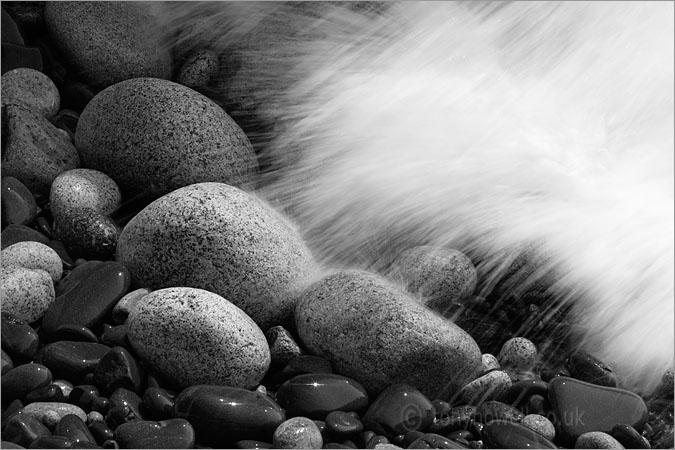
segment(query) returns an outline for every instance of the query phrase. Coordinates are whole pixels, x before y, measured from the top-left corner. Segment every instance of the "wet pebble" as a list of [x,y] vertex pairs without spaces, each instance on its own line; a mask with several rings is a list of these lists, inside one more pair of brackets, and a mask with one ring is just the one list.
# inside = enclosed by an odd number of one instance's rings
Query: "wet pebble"
[[144,373],[136,360],[129,351],[122,347],[118,346],[113,348],[100,359],[93,373],[95,383],[106,392],[111,392],[119,388],[125,388],[141,394],[143,385]]
[[88,428],[95,440],[98,445],[102,445],[106,441],[114,439],[114,431],[104,422],[96,422],[89,425]]
[[136,420],[125,423],[121,425],[114,430],[114,440],[119,444],[120,448],[161,448],[184,449],[194,448],[196,435],[193,427],[187,420],[180,418],[174,418],[161,421],[154,421]]
[[101,343],[111,346],[119,346],[126,347],[130,346],[128,339],[128,324],[119,325],[114,327],[104,323],[102,335],[101,333],[100,338]]
[[366,428],[386,436],[391,437],[414,430],[425,431],[434,420],[434,408],[431,402],[418,390],[413,387],[402,384],[397,384],[389,387],[380,393],[368,408],[362,420]]
[[489,353],[484,353],[481,358],[482,364],[482,370],[484,374],[489,372],[493,370],[500,369],[500,365],[498,359],[493,355]]
[[304,416],[313,419],[323,420],[330,411],[355,411],[359,413],[364,412],[369,403],[369,397],[363,386],[350,378],[335,374],[305,374],[296,376],[285,382],[278,388],[276,395],[277,402],[286,409],[288,416]]
[[65,341],[58,341],[47,345],[41,349],[37,357],[38,361],[50,369],[55,377],[65,378],[71,380],[80,380],[84,375],[93,371],[103,356],[110,351],[110,347],[102,344],[89,342]]
[[323,445],[323,440],[320,432],[315,423],[307,417],[295,417],[285,421],[278,426],[273,435],[273,444],[274,448],[285,449],[300,449],[304,448],[311,449],[321,449]]
[[42,317],[55,300],[53,280],[47,271],[39,269],[32,269],[14,266],[3,265],[0,269],[0,289],[3,294],[2,310],[11,314],[20,320],[30,323],[34,322]]
[[76,443],[95,443],[95,439],[89,430],[86,424],[86,414],[83,418],[80,414],[66,414],[61,419],[54,429],[54,435],[57,435],[65,437]]
[[333,373],[333,372],[330,362],[324,358],[312,355],[299,355],[288,362],[284,368],[279,372],[278,377],[279,381],[283,382],[298,375],[310,373]]
[[1,235],[2,247],[3,251],[5,248],[18,242],[30,241],[34,241],[46,244],[48,243],[50,239],[39,231],[24,225],[11,224],[3,229]]
[[332,411],[326,416],[325,421],[327,429],[336,436],[347,437],[362,432],[364,428],[363,424],[357,416],[343,411]]
[[558,448],[555,444],[533,430],[516,422],[500,420],[494,420],[484,426],[482,433],[483,440],[488,448],[505,448],[522,449],[529,448],[552,449]]
[[28,448],[31,443],[42,436],[51,436],[49,429],[38,420],[31,416],[26,414],[16,414],[9,419],[2,433],[3,447],[5,441],[17,444],[24,448]]
[[55,293],[57,297],[62,295],[69,291],[88,278],[97,266],[98,266],[104,262],[96,260],[90,261],[81,260],[81,264],[76,264],[74,268],[64,276],[55,288]]
[[523,380],[513,383],[503,397],[504,402],[512,405],[512,406],[520,408],[528,402],[531,396],[536,395],[542,396],[544,398],[548,396],[548,384],[541,380],[532,379],[528,380]]
[[595,431],[597,432],[588,432],[584,433],[577,438],[574,445],[574,449],[623,449],[624,447],[615,439],[607,433]]
[[32,442],[28,448],[33,449],[68,449],[73,448],[74,442],[66,437],[58,436],[42,436]]
[[533,368],[537,360],[537,350],[535,345],[529,339],[521,337],[515,337],[504,343],[499,353],[498,358],[501,367],[519,371],[528,371]]
[[115,253],[120,232],[115,222],[107,216],[91,208],[90,207],[63,207],[55,218],[54,227],[55,237],[62,242],[70,254],[76,257],[92,260],[111,260]]
[[432,433],[427,433],[410,444],[407,448],[414,449],[462,449],[467,447],[444,436]]
[[56,219],[66,214],[68,208],[89,208],[105,216],[109,215],[121,205],[121,192],[116,183],[104,173],[91,169],[80,168],[66,171],[58,175],[52,183],[49,197],[52,216]]
[[512,385],[511,379],[505,371],[499,370],[494,370],[475,379],[463,387],[458,394],[458,398],[465,403],[470,404],[477,404],[484,401],[499,399],[506,394]]
[[472,405],[464,405],[453,407],[445,414],[437,418],[429,427],[427,431],[432,433],[441,434],[446,434],[457,430],[468,429],[469,425],[471,424],[476,411],[476,407]]
[[48,76],[37,70],[30,68],[24,67],[10,70],[2,74],[1,83],[1,87],[2,105],[13,104],[20,104],[29,109],[47,118],[54,116],[58,111],[60,103],[60,97],[59,92],[56,86]]
[[26,395],[25,400],[27,404],[37,402],[65,402],[65,397],[60,387],[52,383],[48,385],[34,390],[30,392]]
[[61,259],[57,253],[53,249],[43,243],[27,241],[14,244],[2,250],[2,260],[3,264],[10,265],[32,269],[38,269],[46,271],[55,283],[61,279],[63,272],[63,268]]
[[7,352],[12,358],[18,362],[27,362],[32,360],[38,349],[39,343],[39,339],[36,330],[25,322],[18,319],[7,312],[1,313],[1,328],[0,326],[2,350]]
[[3,225],[28,225],[36,219],[38,211],[34,196],[26,186],[14,177],[7,176],[2,178],[1,187],[2,221]]
[[613,427],[611,434],[617,441],[626,448],[635,449],[648,449],[652,448],[648,440],[630,425],[624,424],[618,424]]
[[25,405],[22,413],[35,418],[44,424],[49,416],[57,415],[59,420],[68,415],[74,415],[82,421],[86,421],[86,414],[83,409],[73,404],[62,402],[36,402]]
[[113,319],[117,324],[121,324],[125,322],[131,312],[141,300],[146,295],[153,291],[149,289],[145,288],[139,288],[126,294],[117,302],[112,311],[112,315]]
[[71,270],[74,268],[75,264],[73,260],[69,255],[67,250],[62,242],[58,240],[51,240],[46,244],[57,253],[61,260],[62,265],[65,270]]
[[284,366],[294,358],[302,354],[302,350],[293,337],[283,326],[276,326],[269,329],[264,333],[270,348],[271,364],[274,367]]
[[269,368],[270,360],[269,348],[263,333],[248,315],[240,309],[217,294],[200,289],[180,287],[156,290],[146,295],[129,316],[128,340],[140,357],[167,378],[183,387],[199,384],[221,384],[235,387],[256,388]]
[[96,399],[98,399],[100,395],[98,388],[93,385],[78,385],[73,388],[70,394],[69,399],[70,403],[78,406],[84,410],[86,414],[92,410],[92,406]]
[[3,350],[1,350],[1,357],[2,355],[1,362],[2,363],[1,370],[1,374],[4,376],[5,373],[13,369],[14,368],[14,364],[10,356]]
[[177,82],[192,89],[198,89],[208,87],[212,79],[218,74],[219,68],[219,62],[218,55],[209,49],[202,49],[195,52],[186,59],[181,68],[177,78]]
[[603,386],[618,387],[618,380],[611,367],[594,356],[582,350],[580,350],[571,354],[568,358],[566,365],[571,377],[587,382]]
[[10,401],[16,399],[22,399],[30,392],[42,387],[49,385],[52,381],[52,375],[48,368],[40,364],[33,363],[29,363],[18,366],[4,374],[0,380],[3,402]]
[[474,414],[474,420],[479,421],[486,424],[494,420],[502,420],[515,422],[519,422],[522,420],[523,416],[522,412],[511,406],[502,402],[496,401],[487,401],[478,406]]
[[270,443],[254,440],[242,440],[236,442],[233,448],[240,449],[267,449],[272,448],[272,444]]
[[147,410],[150,417],[157,419],[165,419],[171,417],[174,403],[174,396],[169,394],[166,390],[158,387],[150,387],[145,389],[143,396],[143,403]]
[[547,439],[551,441],[555,440],[555,428],[552,422],[547,418],[541,415],[537,414],[529,414],[522,418],[521,424],[537,432],[543,436]]

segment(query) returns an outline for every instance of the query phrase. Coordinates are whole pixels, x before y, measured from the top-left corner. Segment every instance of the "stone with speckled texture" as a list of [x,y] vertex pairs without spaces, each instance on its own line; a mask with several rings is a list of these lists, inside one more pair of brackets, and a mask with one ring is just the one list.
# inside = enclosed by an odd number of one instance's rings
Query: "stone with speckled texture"
[[464,402],[468,404],[477,404],[482,401],[496,400],[501,399],[504,394],[508,391],[512,384],[511,378],[505,371],[499,370],[493,370],[472,381],[462,388],[459,394],[459,398]]
[[537,349],[533,342],[526,338],[520,337],[515,337],[505,342],[500,351],[498,358],[501,367],[508,368],[515,370],[525,371],[530,370],[534,367],[537,359]]
[[10,313],[20,320],[31,323],[41,318],[55,300],[54,282],[47,271],[40,269],[33,269],[15,266],[8,266],[3,263],[0,280],[0,290],[2,294],[2,311]]
[[91,208],[85,207],[64,207],[55,219],[54,226],[54,236],[63,243],[70,255],[77,258],[83,258],[89,260],[108,260],[113,257],[116,247],[120,231],[115,222],[107,216]]
[[273,447],[280,449],[321,449],[323,445],[323,441],[321,433],[316,424],[308,418],[304,417],[294,417],[280,424],[274,433],[273,440]]
[[146,295],[129,315],[128,340],[140,357],[167,378],[184,387],[202,384],[223,385],[248,389],[255,388],[268,370],[270,363],[270,352],[264,334],[246,314],[234,305],[218,295],[201,289],[177,287],[158,290]]
[[1,256],[3,265],[13,265],[33,269],[41,269],[47,271],[55,283],[61,279],[63,272],[63,266],[60,258],[57,252],[47,245],[33,241],[26,241],[14,244],[2,250]]
[[217,54],[210,50],[206,49],[202,49],[190,55],[181,68],[180,72],[177,79],[178,83],[194,89],[204,88],[208,86],[212,79],[218,74],[219,68],[219,60]]
[[128,267],[136,284],[154,289],[176,286],[196,287],[217,293],[243,310],[265,331],[271,326],[288,322],[296,305],[293,297],[284,295],[285,291],[295,288],[313,274],[315,264],[308,249],[294,228],[279,214],[252,194],[222,183],[201,183],[179,189],[153,202],[131,220],[121,233],[117,249],[117,259]]
[[109,215],[121,204],[121,191],[115,182],[105,174],[96,170],[79,168],[60,173],[54,180],[50,190],[50,209],[53,217],[56,218],[62,215],[65,208],[88,207],[104,215]]
[[353,378],[370,390],[378,392],[394,383],[404,383],[415,387],[430,398],[447,399],[466,383],[479,374],[481,369],[481,352],[474,340],[464,330],[421,305],[386,280],[374,274],[362,271],[349,270],[334,273],[313,284],[300,294],[295,311],[295,319],[299,337],[310,353],[329,359],[338,373]]
[[606,433],[597,431],[599,432],[588,432],[579,436],[575,442],[574,449],[622,449],[625,447],[613,437]]
[[241,128],[214,102],[190,88],[169,81],[153,78],[137,78],[121,82],[107,88],[94,97],[81,114],[76,131],[75,142],[84,166],[104,172],[117,182],[124,193],[137,193],[146,190],[161,195],[181,187],[200,182],[222,182],[241,187],[250,186],[257,171],[257,160],[252,146]]
[[33,111],[42,115],[47,118],[54,116],[58,111],[60,103],[60,97],[58,89],[49,77],[41,72],[30,68],[17,68],[4,73],[1,78],[1,102],[3,106],[7,104],[20,104]]

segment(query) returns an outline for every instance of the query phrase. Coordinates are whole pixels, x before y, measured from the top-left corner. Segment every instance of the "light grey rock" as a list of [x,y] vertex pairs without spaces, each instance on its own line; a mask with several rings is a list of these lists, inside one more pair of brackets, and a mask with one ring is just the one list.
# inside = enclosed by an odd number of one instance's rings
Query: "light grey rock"
[[609,434],[602,432],[588,432],[579,436],[575,442],[574,449],[623,449],[625,447]]
[[482,372],[485,373],[495,369],[499,369],[500,367],[499,361],[497,359],[494,355],[488,353],[482,354]]
[[58,112],[60,104],[60,97],[58,89],[49,77],[41,72],[30,68],[17,68],[4,73],[1,78],[1,102],[3,106],[9,104],[19,104],[49,119]]
[[223,183],[201,183],[179,189],[153,202],[131,220],[121,233],[117,248],[117,259],[128,268],[136,285],[157,289],[174,286],[186,286],[204,289],[216,293],[241,308],[263,329],[289,322],[295,306],[295,298],[283,294],[307,282],[315,270],[315,262],[296,230],[279,214],[255,196]]
[[50,34],[66,59],[72,64],[83,79],[100,87],[106,87],[117,82],[132,78],[148,76],[167,79],[171,77],[172,60],[167,46],[162,45],[161,40],[162,36],[156,22],[144,9],[133,2],[99,1],[64,2],[47,2],[45,9],[45,21]]
[[95,170],[79,168],[60,173],[53,181],[50,191],[50,208],[52,215],[55,219],[61,216],[66,208],[90,208],[104,215],[110,215],[120,204],[122,199],[120,190],[116,183],[110,177],[103,173]]
[[282,449],[321,449],[323,446],[323,439],[320,430],[314,422],[308,418],[299,416],[289,419],[280,424],[275,431],[273,437],[273,448]]
[[505,342],[502,347],[498,356],[499,363],[502,367],[511,369],[517,371],[527,371],[533,368],[537,360],[537,349],[533,342],[526,338],[520,337],[515,337]]
[[218,105],[199,93],[179,84],[154,78],[136,78],[117,83],[104,90],[91,100],[81,114],[76,131],[75,143],[82,159],[82,165],[105,173],[115,180],[125,194],[148,191],[161,195],[184,186],[201,182],[221,182],[243,187],[251,185],[257,172],[257,161],[253,148],[244,132]]
[[218,56],[212,51],[207,49],[203,49],[193,53],[184,63],[177,78],[177,82],[190,88],[197,89],[208,87],[212,79],[218,74],[219,68],[219,61]]
[[313,284],[300,294],[295,313],[296,325],[300,339],[309,352],[330,360],[338,373],[355,379],[368,389],[376,392],[396,383],[404,383],[415,387],[430,398],[448,398],[481,372],[481,352],[474,340],[462,329],[412,299],[383,278],[368,272],[351,270],[334,273]]
[[553,424],[549,419],[544,416],[537,414],[529,414],[522,418],[521,424],[535,431],[543,436],[550,441],[553,441],[555,438],[555,428]]
[[146,295],[132,311],[128,320],[129,327],[127,336],[133,348],[144,361],[168,379],[183,387],[201,384],[224,385],[249,389],[255,388],[268,370],[270,363],[269,349],[264,335],[251,318],[234,305],[216,294],[200,289],[178,287],[158,290]]
[[33,417],[43,423],[48,416],[58,415],[59,419],[69,414],[73,414],[79,417],[85,424],[87,420],[87,415],[82,408],[68,403],[58,402],[34,402],[27,405],[23,408],[22,413]]
[[59,281],[63,274],[63,267],[61,259],[56,251],[44,244],[33,241],[26,241],[14,244],[2,250],[1,255],[3,265],[13,265],[31,269],[41,269],[46,271],[50,276],[54,282]]
[[494,370],[483,375],[475,379],[462,388],[458,395],[460,400],[465,403],[475,405],[485,401],[500,400],[512,385],[512,380],[506,372],[501,370]]
[[304,353],[289,331],[281,326],[276,326],[267,330],[265,333],[266,338],[270,347],[272,365],[278,367],[283,367],[292,359]]
[[10,313],[19,319],[31,323],[41,318],[55,299],[55,294],[53,281],[49,273],[44,270],[27,268],[15,266],[8,266],[3,263],[0,273],[0,290],[2,294],[2,311]]

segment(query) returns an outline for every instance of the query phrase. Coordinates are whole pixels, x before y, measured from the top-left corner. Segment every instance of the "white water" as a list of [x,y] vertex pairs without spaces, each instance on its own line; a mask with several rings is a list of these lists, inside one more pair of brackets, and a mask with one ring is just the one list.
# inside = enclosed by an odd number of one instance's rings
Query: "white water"
[[558,277],[552,288],[558,297],[574,301],[585,348],[615,367],[625,386],[650,391],[673,362],[674,249],[673,2],[521,2],[510,5],[432,2],[398,3],[379,15],[325,4],[302,10],[278,4],[187,3],[168,7],[154,5],[171,28],[189,24],[175,42],[184,44],[197,37],[222,53],[243,49],[244,61],[235,76],[222,79],[221,91],[275,126],[272,138],[260,143],[275,163],[262,193],[294,216],[315,252],[329,265],[381,267],[399,251],[416,244],[446,245],[462,250],[478,261],[486,286],[504,276],[504,251],[518,248],[523,243],[538,242],[549,260],[541,269],[554,268]]

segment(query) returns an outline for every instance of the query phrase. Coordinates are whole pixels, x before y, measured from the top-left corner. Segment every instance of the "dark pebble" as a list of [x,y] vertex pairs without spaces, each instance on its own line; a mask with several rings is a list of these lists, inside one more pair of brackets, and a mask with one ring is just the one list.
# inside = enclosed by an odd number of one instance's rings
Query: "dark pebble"
[[3,225],[15,224],[20,225],[27,225],[34,221],[37,215],[37,207],[34,196],[26,186],[17,179],[10,176],[1,178],[1,191],[2,219]]
[[242,440],[236,442],[234,448],[239,449],[267,449],[272,448],[272,444],[265,442],[253,440]]
[[650,449],[651,447],[650,442],[631,426],[626,424],[618,424],[613,427],[611,434],[613,437],[627,449]]
[[79,442],[75,442],[72,447],[72,449],[101,449],[102,447],[90,442],[80,441]]
[[126,414],[122,423],[131,420],[139,419],[143,420],[146,418],[142,411],[143,411],[141,397],[133,391],[123,388],[117,388],[111,395],[109,399],[110,401],[109,413],[118,408],[126,408]]
[[119,346],[111,349],[99,362],[94,371],[94,381],[107,392],[111,392],[118,388],[123,388],[131,390],[139,394],[143,393],[142,392],[144,374],[134,357],[124,348]]
[[23,449],[26,448],[22,446],[15,443],[3,440],[0,445],[0,448],[7,449]]
[[74,445],[73,441],[65,437],[61,436],[42,436],[31,443],[28,448],[33,449],[70,449]]
[[434,421],[434,408],[431,402],[417,389],[405,384],[395,384],[382,391],[368,409],[363,418],[363,422],[366,428],[392,438],[397,435],[413,430],[425,431]]
[[98,343],[99,341],[96,335],[92,330],[83,325],[69,324],[59,325],[54,332],[47,335],[43,335],[47,341],[72,341],[81,342]]
[[354,448],[340,443],[327,443],[321,448],[326,449],[349,449]]
[[4,249],[9,246],[19,242],[32,241],[48,244],[50,240],[48,237],[32,228],[22,225],[9,225],[4,229],[0,235],[1,245],[1,249]]
[[25,403],[27,404],[35,402],[65,402],[66,400],[62,390],[58,385],[54,384],[50,384],[39,388],[28,393],[25,398]]
[[43,63],[42,56],[39,49],[6,42],[2,42],[0,55],[2,71],[4,73],[10,70],[18,68],[30,68],[41,71],[43,68]]
[[171,395],[164,389],[156,387],[150,387],[145,389],[143,396],[143,402],[146,407],[149,417],[161,420],[169,418],[172,416],[172,410],[174,403],[173,395]]
[[73,260],[68,253],[67,250],[62,242],[58,240],[51,240],[46,244],[55,251],[59,256],[63,265],[64,270],[70,270],[74,268],[75,264]]
[[441,400],[437,399],[432,401],[432,404],[434,408],[435,420],[439,420],[442,418],[447,416],[452,406],[448,402]]
[[361,448],[365,448],[365,447],[372,437],[376,435],[376,433],[372,431],[368,430],[366,430],[362,432],[355,438],[355,440],[357,447]]
[[[365,449],[373,449],[379,444],[388,444],[390,443],[386,436],[379,435],[375,435],[370,439],[366,445]],[[356,448],[355,444],[352,448]]]
[[467,447],[457,442],[440,435],[432,433],[427,433],[418,439],[410,444],[407,448],[414,449],[463,449]]
[[92,410],[92,406],[95,400],[99,398],[100,393],[97,387],[93,385],[77,385],[71,391],[69,397],[69,402],[83,409],[87,414]]
[[331,411],[326,417],[325,422],[326,426],[330,432],[337,436],[345,438],[363,431],[364,429],[363,423],[355,416],[342,411]]
[[92,411],[101,413],[101,414],[105,416],[109,410],[110,406],[110,401],[105,397],[97,397],[92,403],[91,408],[92,406]]
[[62,325],[76,325],[90,328],[99,324],[104,316],[111,311],[115,304],[128,290],[130,283],[130,273],[120,262],[108,261],[99,265],[91,272],[89,276],[63,295],[59,296],[46,312],[42,320],[42,329],[48,334],[56,333]]
[[546,382],[550,382],[553,378],[561,376],[566,377],[570,377],[569,371],[564,367],[558,367],[551,370],[543,370],[540,375],[541,379]]
[[128,324],[124,324],[116,326],[104,325],[104,330],[100,338],[101,342],[106,345],[115,346],[127,347],[130,345],[127,338],[128,330]]
[[2,7],[1,14],[2,19],[1,26],[1,37],[2,42],[5,42],[20,45],[24,45],[24,40],[15,21],[13,19],[11,15]]
[[31,326],[8,313],[4,312],[1,315],[1,326],[0,328],[2,349],[8,353],[14,361],[25,362],[32,360],[38,348],[39,340],[37,333]]
[[315,373],[322,373],[329,374],[333,372],[330,362],[323,358],[311,355],[299,355],[288,362],[288,363],[279,374],[279,381],[282,382],[299,375]]
[[71,136],[71,140],[75,141],[74,140],[75,132],[78,120],[79,120],[79,114],[75,111],[68,109],[63,109],[50,119],[50,120],[57,128],[65,130]]
[[115,440],[111,439],[106,441],[101,445],[102,448],[107,449],[119,449],[119,445],[118,444]]
[[74,288],[89,277],[96,267],[104,263],[103,261],[93,260],[84,262],[83,264],[77,265],[66,275],[65,275],[55,287],[55,294],[57,298]]
[[287,364],[294,358],[300,355],[302,351],[290,332],[281,326],[276,326],[269,329],[264,333],[270,349],[271,363],[271,367],[283,367]]
[[1,367],[0,374],[3,375],[14,368],[14,364],[10,356],[3,350],[1,350]]
[[52,375],[49,369],[43,365],[34,363],[28,363],[16,367],[5,374],[0,380],[2,397],[3,402],[10,401],[16,399],[24,399],[28,393],[41,387],[49,385],[52,381]]
[[191,386],[179,393],[175,400],[173,411],[174,417],[187,419],[194,427],[200,442],[209,445],[223,445],[246,439],[255,439],[271,442],[275,430],[285,419],[284,413],[280,406],[264,394],[235,387],[208,385]]
[[457,430],[467,429],[472,420],[472,418],[476,411],[476,407],[471,405],[464,405],[451,408],[447,413],[430,425],[427,431],[432,433],[445,434]]
[[108,260],[113,258],[115,252],[120,231],[117,225],[107,216],[92,208],[84,207],[75,208],[66,206],[56,219],[54,223],[55,238],[63,242],[69,253],[77,258]]
[[89,425],[89,430],[94,438],[97,444],[102,445],[105,441],[114,439],[114,433],[112,429],[104,422],[95,422]]
[[85,423],[75,414],[67,414],[59,421],[54,430],[54,435],[63,436],[75,442],[86,442],[95,443],[95,440]]
[[164,448],[185,449],[193,448],[195,443],[195,432],[192,426],[186,419],[176,418],[157,422],[141,420],[136,420],[125,423],[116,428],[114,432],[114,438],[121,448],[135,448],[139,449],[143,448],[156,449]]
[[648,414],[647,406],[641,397],[631,392],[616,388],[601,386],[566,377],[556,377],[549,382],[549,395],[551,403],[559,422],[557,427],[559,440],[565,445],[572,445],[580,435],[587,432],[598,431],[610,434],[615,424],[626,424],[640,430],[647,420]]
[[51,226],[45,217],[39,216],[41,217],[37,217],[36,224],[36,228],[51,240],[53,240],[53,231]]
[[26,414],[14,414],[9,420],[2,433],[2,440],[12,442],[26,448],[36,439],[42,436],[51,436],[50,430],[38,420]]
[[524,449],[528,448],[553,449],[559,448],[554,444],[533,430],[529,428],[514,422],[501,420],[495,420],[485,425],[482,434],[483,440],[487,448]]
[[4,430],[8,422],[14,415],[23,413],[24,404],[21,400],[17,399],[9,403],[5,408],[5,402],[3,402],[2,412],[2,416],[1,428]]
[[614,387],[618,387],[618,380],[611,367],[592,355],[584,351],[580,350],[573,353],[569,356],[566,366],[569,371],[571,377],[590,383],[603,386]]
[[473,417],[474,420],[487,424],[493,420],[502,420],[514,422],[520,422],[524,416],[522,412],[515,408],[505,403],[497,401],[489,401],[478,406]]
[[532,379],[530,380],[523,380],[512,384],[512,385],[506,393],[503,402],[518,408],[526,404],[530,396],[535,395],[540,395],[546,397],[548,394],[548,383],[541,380]]
[[544,397],[544,396],[535,394],[530,396],[529,397],[526,404],[523,406],[523,410],[524,414],[537,414],[547,416],[547,413],[551,410],[550,403],[548,400],[548,396]]
[[303,416],[312,419],[323,420],[330,411],[354,411],[361,414],[368,406],[369,400],[368,395],[362,385],[351,379],[340,375],[329,373],[310,373],[293,377],[282,384],[278,389],[276,395],[277,403],[286,409],[288,417]]
[[79,382],[85,374],[93,372],[101,359],[105,355],[112,349],[104,344],[89,342],[65,341],[59,341],[47,345],[41,349],[36,359],[42,364],[49,368],[55,378],[63,378]]
[[453,440],[464,440],[468,441],[475,440],[474,436],[470,431],[466,430],[457,430],[450,433],[448,433],[446,437]]

